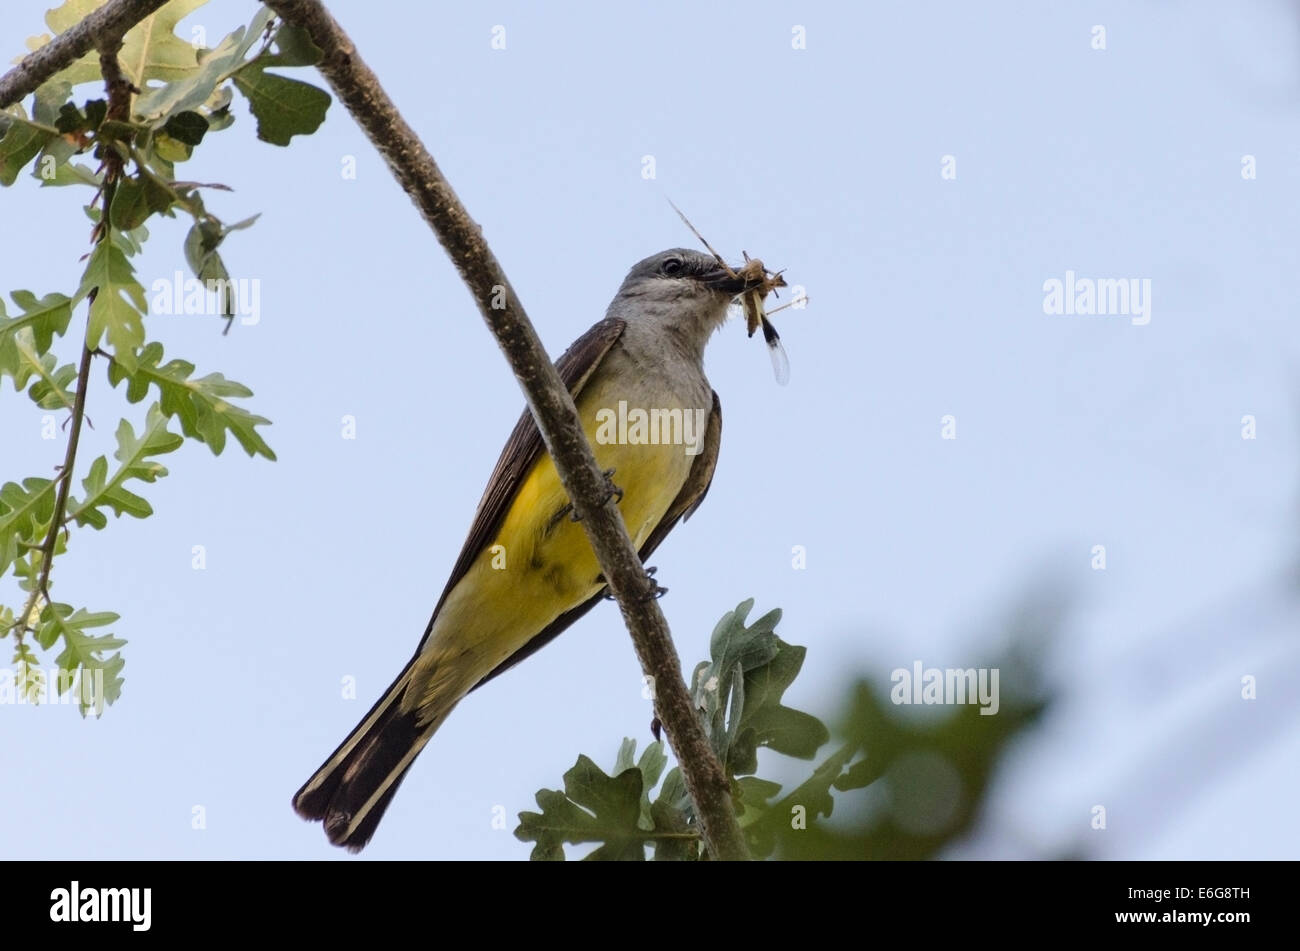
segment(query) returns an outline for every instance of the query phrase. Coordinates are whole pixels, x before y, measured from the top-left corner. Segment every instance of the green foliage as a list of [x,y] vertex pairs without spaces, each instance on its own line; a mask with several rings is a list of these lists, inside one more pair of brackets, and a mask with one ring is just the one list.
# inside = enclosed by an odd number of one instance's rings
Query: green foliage
[[[187,234],[184,244],[185,257],[197,279],[206,282],[230,282],[230,276],[218,251],[222,243],[230,233],[251,226],[260,215],[254,215],[234,224],[226,225],[205,210],[201,198],[196,192],[188,197],[189,205],[195,215],[195,222]],[[234,317],[232,302],[227,298],[225,316]]]
[[48,294],[39,300],[30,291],[16,290],[11,295],[14,302],[22,311],[21,315],[11,318],[6,317],[4,302],[0,298],[0,385],[6,375],[12,378],[15,391],[23,391],[32,373],[37,371],[33,364],[40,365],[39,356],[50,351],[54,336],[65,334],[71,317],[72,300],[61,294]]
[[[781,698],[803,663],[805,649],[784,643],[774,632],[781,611],[770,612],[747,627],[745,621],[754,603],[750,599],[722,617],[713,633],[710,646],[711,660],[696,666],[692,691],[701,720],[742,804],[746,795],[758,806],[781,787],[749,776],[757,770],[757,749],[761,747],[805,759],[812,758],[829,737],[825,726],[813,716],[782,705]],[[588,858],[644,859],[646,845],[654,846],[656,859],[699,859],[700,841],[691,804],[678,768],[670,771],[652,802],[650,794],[667,762],[661,743],[650,744],[639,763],[633,766],[634,740],[625,739],[615,764],[614,777],[608,777],[585,756],[565,776],[565,791],[540,790],[536,797],[542,813],[521,813],[516,837],[537,843],[532,858],[563,859],[562,844],[603,843]]]
[[[134,162],[134,169],[116,184],[107,218],[118,231],[136,230],[155,214],[171,216],[180,209],[196,222],[186,243],[186,257],[199,280],[229,278],[216,247],[229,232],[252,223],[253,217],[228,227],[205,209],[199,189],[224,187],[176,180],[174,164],[188,160],[210,132],[228,128],[235,120],[230,107],[236,90],[245,97],[256,120],[259,139],[286,146],[293,136],[313,133],[323,121],[331,98],[317,87],[267,70],[315,65],[321,55],[301,30],[277,22],[269,8],[261,7],[247,26],[238,28],[210,49],[198,49],[173,33],[179,20],[203,4],[204,0],[174,0],[127,33],[118,61],[125,75],[141,93],[134,97],[129,121],[106,121],[103,94],[78,104],[72,97],[75,87],[101,80],[97,55],[88,54],[44,83],[36,93],[31,117],[19,103],[0,113],[0,185],[12,185],[22,168],[36,159],[33,175],[44,185],[86,184],[99,191],[103,175],[72,159],[93,149],[113,148]],[[143,291],[137,298],[126,261],[91,257],[78,300],[101,278],[122,281],[97,309],[95,332],[117,333],[114,356],[129,367],[143,339],[135,313],[144,314]],[[92,0],[70,0],[46,14],[46,22],[55,33],[64,31],[101,4]],[[49,41],[49,34],[28,40],[30,50]]]
[[133,404],[142,401],[151,385],[159,391],[161,413],[179,420],[184,435],[207,444],[215,454],[221,454],[228,431],[250,455],[261,455],[273,461],[277,457],[253,427],[270,422],[228,402],[229,398],[250,397],[252,391],[216,372],[193,380],[194,365],[175,358],[162,365],[163,346],[153,341],[143,349],[135,370],[129,373],[118,364],[109,366],[109,379],[114,386],[127,379],[127,400]]
[[699,837],[688,818],[689,800],[679,769],[674,768],[665,779],[654,801],[649,798],[668,761],[661,742],[650,743],[639,760],[635,762],[636,741],[624,738],[611,776],[606,774],[589,758],[581,755],[575,765],[563,775],[564,791],[541,789],[535,796],[542,813],[522,812],[515,835],[523,841],[536,842],[530,857],[534,860],[564,860],[564,844],[602,843],[585,858],[592,860],[645,860],[647,845],[654,849],[656,860],[695,859],[699,854]]
[[[132,264],[157,216],[192,218],[182,250],[194,275],[210,289],[213,281],[231,281],[222,253],[228,235],[254,224],[257,214],[228,225],[207,208],[202,192],[230,192],[226,186],[182,180],[174,168],[237,120],[231,107],[237,94],[246,100],[261,140],[282,145],[321,126],[331,99],[324,91],[279,71],[316,64],[321,56],[302,31],[279,22],[268,8],[259,7],[251,20],[205,49],[176,33],[178,24],[206,0],[173,0],[127,32],[117,62],[133,89],[128,112],[110,115],[97,52],[88,53],[43,83],[29,100],[0,111],[0,185],[12,186],[26,166],[43,187],[89,186],[85,212],[94,223],[94,240],[75,294],[12,291],[13,311],[0,300],[0,387],[6,378],[43,410],[65,411],[64,428],[79,432],[85,411],[76,398],[87,389],[78,360],[60,360],[54,349],[72,335],[78,352],[105,364],[111,385],[124,388],[127,404],[139,404],[155,390],[142,424],[122,417],[116,429],[117,451],[84,464],[69,455],[58,479],[29,478],[0,485],[0,578],[12,571],[25,600],[19,609],[0,606],[0,637],[14,636],[19,692],[36,698],[45,688],[27,633],[38,648],[50,650],[60,641],[58,694],[78,686],[83,710],[113,702],[122,691],[120,638],[92,633],[118,617],[51,602],[47,591],[52,563],[66,550],[71,526],[104,529],[111,515],[143,518],[153,513],[143,489],[168,472],[157,459],[190,438],[220,454],[231,439],[250,455],[276,459],[260,428],[270,422],[242,405],[253,391],[217,372],[195,377],[195,364],[176,358],[164,361],[162,344],[150,341],[147,293]],[[104,1],[67,0],[45,15],[51,33],[64,33]],[[73,311],[87,303],[85,327],[69,334]],[[28,40],[30,50],[50,41],[48,34]],[[224,317],[233,318],[233,301],[226,295]],[[95,83],[85,98],[75,94]]]
[[[51,603],[43,609],[36,632],[37,644],[48,650],[61,638],[66,646],[54,661],[63,675],[57,677],[59,696],[75,687],[82,715],[93,709],[100,715],[105,703],[113,703],[120,697],[123,680],[121,676],[124,662],[117,650],[127,642],[110,634],[96,635],[87,633],[89,629],[111,625],[119,619],[118,615],[107,612],[90,613],[61,603]],[[115,651],[110,657],[101,656],[108,651]]]
[[28,345],[19,342],[19,353],[24,365],[36,379],[28,390],[28,395],[40,408],[74,410],[74,397],[69,388],[77,376],[77,368],[71,364],[57,365],[57,360],[53,354],[37,355]]
[[144,289],[135,278],[134,269],[121,249],[110,241],[98,242],[91,254],[79,288],[74,299],[74,305],[93,293],[85,345],[94,350],[106,336],[116,362],[128,370],[134,369],[137,349],[144,343],[144,313],[146,306]]
[[712,660],[698,665],[693,676],[693,696],[708,726],[712,743],[730,775],[748,775],[757,770],[757,748],[766,747],[797,758],[810,759],[829,737],[825,726],[815,717],[782,705],[780,699],[801,668],[807,650],[784,643],[773,632],[782,615],[779,609],[764,615],[747,628],[744,622],[754,603],[751,598],[721,618],[712,635],[710,649]]
[[[601,859],[644,859],[645,831],[641,828],[642,806],[648,786],[654,784],[639,766],[616,769],[614,777],[608,776],[586,756],[580,756],[576,764],[564,774],[564,792],[541,789],[536,798],[542,813],[523,813],[517,836],[525,841],[536,841],[531,857],[537,860],[564,859],[562,845],[595,842],[604,843],[589,857]],[[658,743],[643,755],[644,761]]]
[[116,516],[128,514],[141,519],[152,514],[152,508],[147,501],[126,488],[125,483],[132,478],[149,484],[168,474],[166,468],[149,457],[175,451],[183,442],[183,437],[167,431],[167,418],[156,403],[149,407],[143,430],[138,438],[128,420],[121,420],[116,435],[118,447],[114,455],[119,464],[112,477],[108,476],[108,461],[103,455],[95,459],[82,483],[85,496],[81,501],[70,500],[68,519],[99,529],[106,527],[108,519],[101,508],[110,508]]
[[7,571],[17,558],[31,548],[39,546],[53,514],[57,485],[55,481],[29,476],[21,484],[10,482],[0,485],[0,575]]
[[325,92],[307,83],[266,72],[262,66],[251,66],[234,77],[235,87],[248,98],[251,110],[257,120],[257,133],[260,139],[286,147],[294,134],[310,134],[322,123],[331,98]]
[[[119,58],[124,75],[138,88],[144,88],[145,81],[157,79],[170,82],[184,79],[194,68],[195,50],[189,43],[173,34],[178,21],[204,4],[207,0],[172,0],[158,11],[143,20],[125,36]],[[106,0],[66,0],[59,6],[46,12],[45,22],[54,34],[65,32],[103,4]],[[55,78],[73,85],[101,80],[97,54],[91,51],[57,74]],[[51,39],[50,33],[29,38],[26,45],[29,50],[38,49]]]
[[[39,665],[35,654],[27,643],[17,642],[11,662],[15,675],[15,689],[21,702],[38,703],[44,695],[45,687],[45,676]],[[0,625],[8,626],[13,623],[12,612],[6,608],[0,610]]]
[[0,113],[0,156],[0,185],[9,186],[15,182],[20,171],[39,154],[51,140],[57,136],[57,131],[29,121],[21,106],[17,104]]
[[[970,827],[997,760],[1009,741],[1042,713],[1036,666],[1021,655],[1024,643],[1045,633],[1042,627],[1026,630],[1012,652],[994,661],[1029,693],[1003,694],[997,716],[984,716],[974,704],[947,705],[938,717],[911,718],[864,681],[853,686],[848,710],[836,723],[837,744],[804,780],[782,795],[783,784],[757,776],[757,748],[811,760],[831,738],[831,731],[817,718],[784,705],[781,699],[802,666],[806,649],[787,644],[774,634],[781,612],[774,610],[746,626],[752,598],[723,616],[712,634],[709,661],[696,666],[692,689],[698,713],[732,785],[732,802],[754,858],[928,858]],[[563,845],[600,844],[587,858],[644,860],[646,846],[654,847],[656,859],[691,860],[704,857],[695,816],[678,767],[667,773],[656,797],[651,793],[667,762],[661,743],[653,743],[634,766],[635,741],[625,739],[610,777],[584,755],[564,777],[565,791],[540,790],[536,797],[542,812],[521,812],[516,837],[535,843],[532,859],[564,859]],[[849,798],[860,814],[845,829],[828,825],[838,799],[869,787],[879,787],[884,794]]]

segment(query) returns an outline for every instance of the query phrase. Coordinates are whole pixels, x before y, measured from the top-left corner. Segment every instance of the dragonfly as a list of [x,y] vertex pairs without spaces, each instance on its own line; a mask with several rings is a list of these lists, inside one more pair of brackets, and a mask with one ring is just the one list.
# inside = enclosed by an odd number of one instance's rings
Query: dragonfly
[[748,336],[752,337],[761,325],[771,361],[775,378],[779,385],[787,385],[790,374],[790,362],[779,335],[769,316],[792,305],[805,303],[808,299],[805,295],[770,311],[765,310],[764,301],[769,293],[779,297],[775,290],[787,286],[781,271],[773,272],[766,268],[762,261],[743,252],[745,262],[739,271],[732,269],[694,226],[681,210],[669,199],[670,204],[691,231],[730,276],[742,278],[752,287],[741,293],[741,303],[745,316]]

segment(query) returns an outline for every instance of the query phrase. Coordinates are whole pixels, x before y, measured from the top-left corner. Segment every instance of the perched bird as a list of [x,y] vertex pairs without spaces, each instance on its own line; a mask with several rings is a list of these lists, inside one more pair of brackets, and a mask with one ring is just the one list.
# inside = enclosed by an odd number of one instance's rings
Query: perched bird
[[[293,807],[304,818],[323,822],[329,841],[357,852],[369,841],[406,772],[444,719],[466,694],[538,650],[592,608],[605,590],[598,563],[580,524],[573,520],[570,503],[531,414],[525,410],[509,437],[478,506],[466,540],[414,656],[353,731],[294,796]],[[704,374],[703,355],[708,338],[725,322],[730,302],[756,283],[704,253],[676,248],[646,258],[630,270],[602,319],[574,342],[555,364],[571,394],[599,465],[611,473],[621,514],[644,561],[674,526],[697,509],[710,485],[718,456],[721,422],[720,402]]]

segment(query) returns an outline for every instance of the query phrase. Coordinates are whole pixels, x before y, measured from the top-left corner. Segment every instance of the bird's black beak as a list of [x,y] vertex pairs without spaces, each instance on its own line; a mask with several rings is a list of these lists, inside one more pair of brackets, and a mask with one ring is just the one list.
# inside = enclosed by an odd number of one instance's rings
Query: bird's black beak
[[732,295],[737,295],[757,284],[748,281],[738,273],[734,271],[729,271],[720,265],[700,275],[700,280],[710,289]]

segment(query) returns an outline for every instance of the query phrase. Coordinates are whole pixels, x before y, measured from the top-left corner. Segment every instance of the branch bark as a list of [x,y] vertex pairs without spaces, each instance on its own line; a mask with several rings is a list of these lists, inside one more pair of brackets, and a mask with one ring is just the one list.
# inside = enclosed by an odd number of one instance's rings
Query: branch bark
[[110,0],[107,4],[91,13],[67,31],[56,36],[48,44],[28,54],[12,69],[0,78],[0,109],[20,101],[56,73],[93,49],[115,48],[129,29],[165,5],[168,0]]
[[608,486],[582,430],[575,406],[488,244],[425,147],[404,119],[341,27],[318,0],[267,0],[267,4],[287,21],[304,29],[325,56],[317,67],[385,160],[456,266],[516,376],[625,621],[644,672],[654,679],[656,712],[677,755],[711,858],[729,860],[750,858],[735,814],[728,780],[709,743],[683,679],[680,662],[664,616],[654,596],[658,587],[647,575],[616,506],[608,504]]

